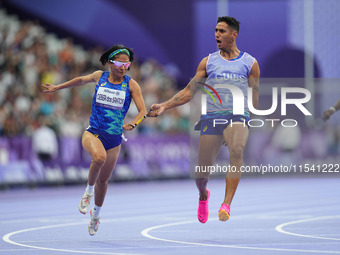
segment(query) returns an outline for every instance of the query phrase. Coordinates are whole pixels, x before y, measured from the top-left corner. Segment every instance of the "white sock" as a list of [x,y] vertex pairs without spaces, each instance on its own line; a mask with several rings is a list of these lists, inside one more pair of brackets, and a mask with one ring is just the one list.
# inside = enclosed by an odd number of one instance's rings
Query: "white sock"
[[99,218],[99,214],[100,214],[101,207],[100,207],[96,205],[94,207],[93,213],[94,211],[93,216],[95,218]]
[[91,187],[88,183],[87,185],[86,192],[89,194],[93,194],[94,192],[94,185],[92,186]]

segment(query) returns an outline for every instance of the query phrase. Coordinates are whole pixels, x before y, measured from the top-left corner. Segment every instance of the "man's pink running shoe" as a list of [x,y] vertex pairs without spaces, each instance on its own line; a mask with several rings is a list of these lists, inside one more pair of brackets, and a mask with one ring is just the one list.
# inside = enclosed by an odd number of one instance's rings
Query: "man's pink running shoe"
[[218,213],[219,219],[221,221],[226,221],[230,219],[230,206],[226,204],[222,203],[222,204]]
[[209,215],[208,202],[210,195],[210,191],[207,189],[206,188],[207,194],[207,200],[203,201],[202,202],[199,198],[198,216],[198,218],[199,222],[204,223],[206,223],[208,219]]

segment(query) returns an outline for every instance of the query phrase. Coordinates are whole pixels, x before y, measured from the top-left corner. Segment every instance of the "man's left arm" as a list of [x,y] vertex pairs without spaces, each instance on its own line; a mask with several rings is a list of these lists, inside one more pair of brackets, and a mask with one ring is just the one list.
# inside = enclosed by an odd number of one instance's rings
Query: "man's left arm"
[[260,70],[259,65],[256,58],[248,77],[248,84],[252,89],[252,99],[254,108],[256,108],[257,110],[259,99],[259,84]]

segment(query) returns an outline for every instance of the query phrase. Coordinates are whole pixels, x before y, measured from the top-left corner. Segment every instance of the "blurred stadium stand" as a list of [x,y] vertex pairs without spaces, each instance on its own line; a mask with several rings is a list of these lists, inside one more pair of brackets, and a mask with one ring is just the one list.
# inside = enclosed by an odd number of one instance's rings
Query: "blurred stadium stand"
[[[39,85],[45,83],[57,84],[76,76],[89,73],[102,68],[99,58],[104,49],[99,46],[85,50],[82,45],[75,44],[71,37],[65,38],[58,38],[55,34],[47,32],[44,27],[31,20],[21,20],[15,15],[9,15],[5,10],[1,8],[0,15],[1,58],[0,63],[1,72],[0,121],[0,183],[42,182],[46,180],[50,182],[75,182],[82,181],[87,178],[87,168],[89,160],[82,150],[80,140],[82,133],[88,125],[94,87],[90,85],[75,89],[64,90],[52,95],[41,93]],[[124,143],[120,163],[115,172],[115,179],[130,179],[174,177],[183,176],[181,168],[188,164],[188,157],[183,151],[189,152],[188,144],[189,114],[190,106],[188,105],[169,111],[169,114],[156,119],[148,119],[137,130],[125,134],[129,139],[128,143]],[[142,85],[145,101],[147,106],[166,99],[177,91],[177,81],[170,73],[154,59],[150,59],[143,62],[134,61],[129,74]],[[58,138],[59,150],[55,158],[48,160],[40,160],[33,149],[31,138],[43,122],[54,131]],[[136,153],[130,152],[132,145],[147,136],[144,146],[150,146],[151,141],[157,149],[148,157],[145,152],[142,158],[146,163],[142,165],[136,161]],[[132,105],[127,117],[127,122],[137,114],[136,106]],[[164,133],[170,135],[156,140],[157,135]],[[144,150],[135,145],[134,146],[142,156]],[[164,173],[154,170],[161,165]],[[157,144],[163,144],[160,148]]]

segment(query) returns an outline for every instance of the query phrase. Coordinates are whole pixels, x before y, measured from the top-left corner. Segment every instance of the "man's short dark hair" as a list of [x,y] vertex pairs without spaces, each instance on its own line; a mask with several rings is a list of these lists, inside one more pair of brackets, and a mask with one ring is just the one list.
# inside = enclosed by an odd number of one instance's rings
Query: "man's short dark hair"
[[240,22],[233,17],[225,16],[221,17],[218,17],[217,23],[224,22],[231,28],[235,30],[239,33],[239,26]]

